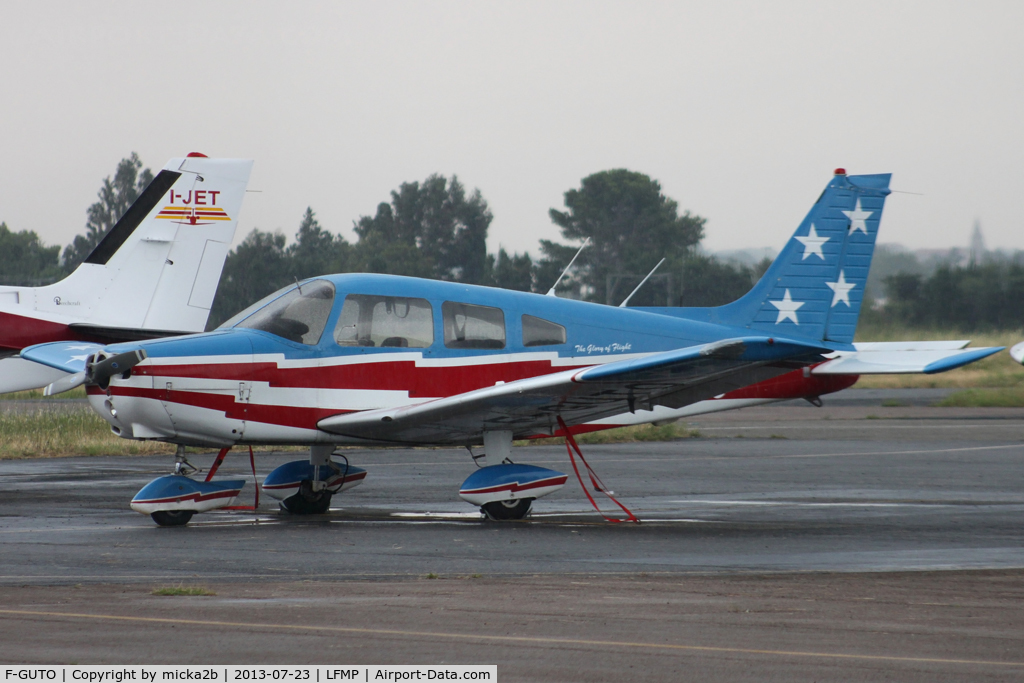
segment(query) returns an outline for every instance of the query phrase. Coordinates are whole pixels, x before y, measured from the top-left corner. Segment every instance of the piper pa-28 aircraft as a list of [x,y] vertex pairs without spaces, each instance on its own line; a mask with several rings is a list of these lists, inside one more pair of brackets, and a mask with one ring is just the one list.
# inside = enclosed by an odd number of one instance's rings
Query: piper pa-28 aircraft
[[58,340],[80,342],[74,352],[83,358],[111,342],[165,337],[204,331],[228,250],[232,242],[252,166],[252,160],[213,159],[194,152],[183,158],[171,159],[78,268],[65,279],[44,287],[0,286],[0,393],[42,388],[67,374],[66,368],[56,369],[15,357],[23,347]]
[[[175,474],[156,479],[138,492],[131,506],[163,525],[187,524],[194,513],[231,505],[245,480],[210,480],[226,449],[238,445],[308,445],[311,457],[278,467],[265,479],[262,489],[282,501],[283,509],[298,514],[326,512],[333,494],[361,482],[367,472],[331,459],[338,445],[456,445],[481,447],[492,464],[478,469],[461,485],[460,496],[497,520],[526,516],[533,500],[562,487],[566,474],[510,461],[513,440],[562,435],[575,447],[572,433],[660,420],[800,395],[811,397],[851,385],[850,372],[937,372],[968,363],[1000,349],[962,349],[963,342],[857,346],[852,342],[890,175],[847,176],[840,168],[771,267],[749,293],[732,304],[714,308],[621,308],[520,292],[387,275],[351,274],[317,277],[285,288],[244,310],[212,332],[169,339],[112,344],[76,361],[67,344],[50,343],[23,350],[21,358],[71,372],[47,388],[50,393],[85,384],[91,405],[122,438],[161,440],[180,445]],[[205,482],[187,476],[184,445],[224,448]]]

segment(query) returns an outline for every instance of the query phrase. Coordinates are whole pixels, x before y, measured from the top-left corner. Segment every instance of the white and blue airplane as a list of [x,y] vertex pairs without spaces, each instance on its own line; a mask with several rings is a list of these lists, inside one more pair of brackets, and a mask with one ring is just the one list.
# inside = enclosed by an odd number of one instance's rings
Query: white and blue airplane
[[491,464],[475,471],[461,486],[460,495],[494,519],[517,519],[527,514],[534,500],[564,485],[566,474],[508,461],[514,440],[562,435],[573,445],[573,433],[636,423],[653,422],[803,394],[813,396],[850,385],[851,372],[939,372],[971,362],[1000,349],[963,349],[963,341],[857,346],[852,341],[890,178],[889,174],[851,176],[839,169],[771,267],[749,293],[734,303],[714,308],[621,308],[500,289],[377,274],[348,274],[319,277],[289,286],[259,301],[208,333],[98,347],[87,354],[64,342],[25,348],[20,358],[66,373],[47,389],[52,393],[85,384],[92,407],[124,438],[158,440],[180,445],[176,473],[150,482],[131,503],[161,525],[186,524],[195,513],[231,505],[245,481],[201,481],[185,475],[184,445],[225,449],[240,445],[305,445],[311,456],[273,470],[262,486],[292,514],[326,512],[334,493],[363,481],[366,471],[331,460],[338,445],[455,445],[482,448]]
[[67,374],[64,368],[56,369],[17,358],[18,351],[28,346],[57,340],[78,342],[77,356],[83,357],[110,342],[155,338],[204,331],[229,248],[233,240],[253,161],[242,159],[215,159],[193,152],[186,157],[171,159],[78,268],[63,280],[43,287],[0,286],[0,394],[44,387]]

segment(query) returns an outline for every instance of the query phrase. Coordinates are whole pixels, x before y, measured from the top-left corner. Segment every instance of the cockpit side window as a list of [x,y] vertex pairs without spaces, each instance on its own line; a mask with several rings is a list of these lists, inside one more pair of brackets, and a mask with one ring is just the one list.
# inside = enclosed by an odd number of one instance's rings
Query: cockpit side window
[[335,291],[333,284],[325,280],[316,280],[300,286],[271,302],[236,325],[236,327],[261,330],[292,341],[308,345],[316,345],[320,340],[333,306]]
[[373,295],[351,294],[346,297],[334,334],[335,341],[342,346],[391,347],[400,348],[425,348],[431,346],[434,336],[433,312],[430,303],[426,299]]
[[505,347],[505,323],[503,311],[499,308],[446,301],[442,304],[445,344],[448,348],[467,349],[501,349]]
[[523,346],[528,347],[561,344],[566,343],[566,330],[564,326],[536,317],[523,314],[522,319]]

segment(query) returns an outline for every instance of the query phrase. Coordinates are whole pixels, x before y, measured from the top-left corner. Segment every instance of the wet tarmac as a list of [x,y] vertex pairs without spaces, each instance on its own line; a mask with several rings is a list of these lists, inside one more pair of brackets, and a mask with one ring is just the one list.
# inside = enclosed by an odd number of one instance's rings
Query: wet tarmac
[[[587,459],[643,524],[605,523],[582,495],[563,446],[517,448],[513,459],[570,473],[566,488],[535,503],[533,517],[518,523],[490,523],[457,497],[458,484],[475,469],[466,452],[452,449],[348,450],[347,457],[370,473],[363,485],[336,497],[329,515],[289,517],[264,500],[259,511],[203,513],[185,528],[161,528],[126,507],[132,494],[171,465],[169,456],[0,461],[0,642],[30,649],[0,650],[2,661],[63,661],[36,627],[61,638],[77,661],[315,662],[332,641],[349,663],[498,662],[500,680],[676,680],[678,672],[699,672],[698,680],[1019,680],[1024,671],[1024,549],[1024,409],[952,409],[866,404],[822,408],[779,406],[705,416],[690,423],[702,436],[673,442],[583,446]],[[178,629],[215,633],[222,650],[190,640],[186,651],[160,648]],[[161,585],[204,585],[219,597],[155,599],[148,592]],[[258,454],[260,476],[302,453]],[[233,452],[222,469],[224,476],[246,476],[249,458]],[[581,664],[576,677],[564,662],[598,661],[604,668]],[[601,507],[610,517],[621,514],[606,498]],[[857,656],[840,667],[841,653]],[[193,460],[208,466],[211,454]]]

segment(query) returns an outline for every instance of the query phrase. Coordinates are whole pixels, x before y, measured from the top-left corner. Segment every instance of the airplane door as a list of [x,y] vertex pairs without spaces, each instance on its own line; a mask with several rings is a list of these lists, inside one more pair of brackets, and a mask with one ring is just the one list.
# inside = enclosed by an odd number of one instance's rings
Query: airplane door
[[[252,346],[248,339],[235,337],[231,341],[233,347],[230,354],[222,356],[224,362],[200,363],[181,367],[189,368],[178,375],[155,378],[158,383],[154,388],[162,395],[162,402],[179,438],[205,444],[232,445],[243,439],[248,416],[252,386]],[[238,344],[243,344],[242,353],[238,353]]]

